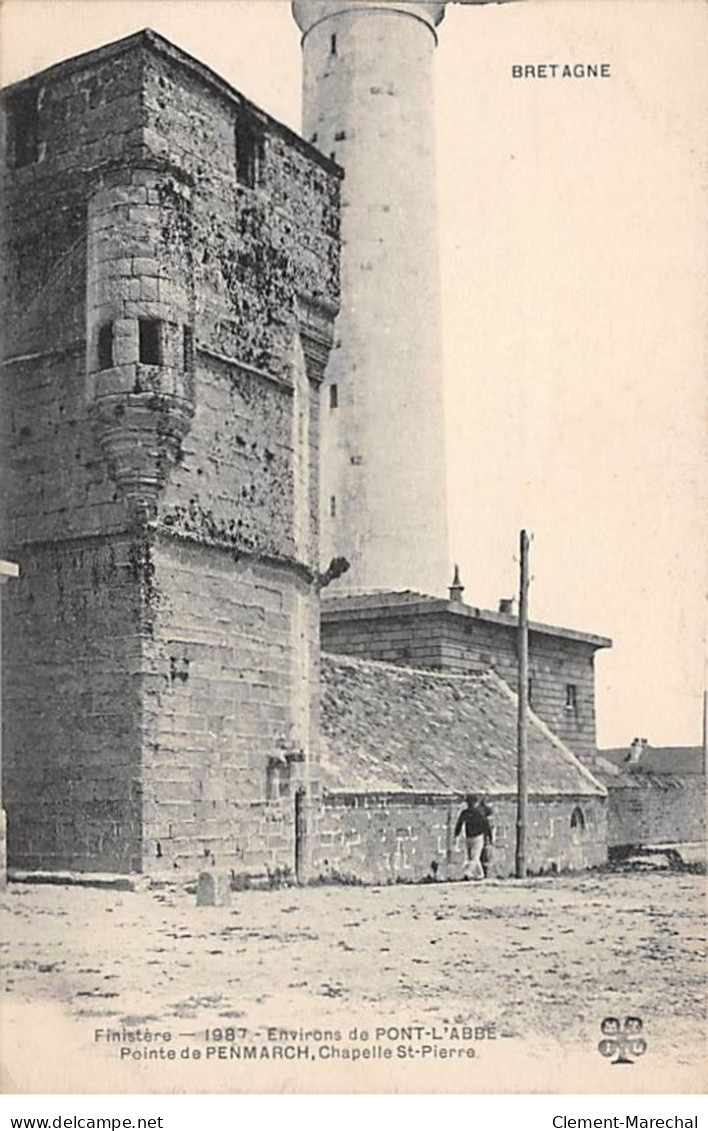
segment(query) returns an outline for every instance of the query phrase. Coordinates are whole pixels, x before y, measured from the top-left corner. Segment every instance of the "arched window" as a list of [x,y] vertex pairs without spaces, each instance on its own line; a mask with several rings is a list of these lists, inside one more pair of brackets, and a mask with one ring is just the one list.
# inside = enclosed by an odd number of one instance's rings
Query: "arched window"
[[585,830],[585,818],[582,809],[578,806],[576,806],[571,814],[570,825],[571,830],[581,833]]

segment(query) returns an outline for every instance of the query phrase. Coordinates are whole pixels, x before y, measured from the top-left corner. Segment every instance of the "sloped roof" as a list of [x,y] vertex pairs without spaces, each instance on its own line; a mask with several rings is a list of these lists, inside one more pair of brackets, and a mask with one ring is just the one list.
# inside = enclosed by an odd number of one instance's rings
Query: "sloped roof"
[[[660,775],[665,774],[680,776],[704,773],[705,768],[703,748],[698,746],[653,747],[648,745],[643,751],[639,762],[633,765],[631,773],[650,773]],[[599,749],[598,754],[613,765],[623,770],[628,770],[627,760],[629,753],[629,747]]]
[[[512,795],[516,794],[516,694],[494,673],[466,676],[404,668],[379,662],[322,654],[321,772],[324,789],[330,792],[395,792]],[[604,795],[605,789],[535,715],[528,729],[528,793],[540,795]]]

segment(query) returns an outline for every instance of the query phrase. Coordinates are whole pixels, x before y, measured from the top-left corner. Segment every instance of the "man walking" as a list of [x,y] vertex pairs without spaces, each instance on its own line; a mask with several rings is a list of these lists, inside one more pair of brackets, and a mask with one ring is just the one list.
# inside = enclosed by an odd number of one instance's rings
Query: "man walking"
[[456,840],[463,828],[465,833],[467,862],[465,869],[465,876],[480,881],[485,878],[485,874],[481,859],[483,849],[486,841],[491,844],[493,836],[490,824],[481,807],[481,799],[475,795],[467,795],[466,800],[466,806],[459,815],[454,834]]

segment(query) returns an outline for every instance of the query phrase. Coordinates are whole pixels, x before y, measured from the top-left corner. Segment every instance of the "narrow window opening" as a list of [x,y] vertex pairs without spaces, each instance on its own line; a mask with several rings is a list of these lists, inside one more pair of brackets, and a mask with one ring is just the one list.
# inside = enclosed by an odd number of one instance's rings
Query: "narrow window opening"
[[156,320],[139,319],[139,362],[147,365],[162,365],[160,333],[160,323]]
[[8,103],[9,146],[13,164],[19,168],[35,163],[39,157],[37,92],[33,90],[22,90],[14,93]]
[[578,806],[576,806],[571,815],[570,826],[572,830],[576,830],[579,832],[583,832],[586,826],[585,819],[582,809]]
[[528,701],[529,705],[531,705],[533,701],[533,679],[529,676],[528,683],[527,691]]
[[329,386],[329,405],[331,409],[336,409],[338,406],[338,387],[335,383]]
[[264,152],[264,148],[262,136],[252,122],[245,118],[241,118],[237,121],[235,134],[236,156],[236,174],[238,182],[248,188],[254,188],[260,183]]
[[99,370],[105,370],[113,367],[113,323],[106,323],[99,328],[98,339],[98,364]]
[[330,498],[330,517],[336,517],[337,509],[337,505],[336,496],[332,495]]
[[338,53],[337,34],[332,34],[330,38],[330,54],[335,57]]
[[276,801],[290,796],[291,788],[291,767],[276,758],[270,758],[266,765],[266,801]]
[[185,370],[191,370],[193,362],[193,332],[192,328],[188,326],[183,326],[183,366]]
[[566,700],[565,705],[567,710],[577,710],[577,686],[574,684],[566,684]]
[[330,152],[330,157],[331,161],[336,162],[336,154],[335,150]]

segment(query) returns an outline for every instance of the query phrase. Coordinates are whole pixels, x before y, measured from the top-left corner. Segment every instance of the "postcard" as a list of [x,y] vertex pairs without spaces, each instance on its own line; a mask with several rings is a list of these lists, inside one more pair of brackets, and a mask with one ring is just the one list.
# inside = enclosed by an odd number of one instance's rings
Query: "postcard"
[[3,983],[0,1059],[5,1093],[700,1093],[706,1077],[706,394],[707,7],[696,0],[294,0],[3,0],[2,389],[1,617],[2,635]]

